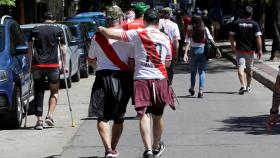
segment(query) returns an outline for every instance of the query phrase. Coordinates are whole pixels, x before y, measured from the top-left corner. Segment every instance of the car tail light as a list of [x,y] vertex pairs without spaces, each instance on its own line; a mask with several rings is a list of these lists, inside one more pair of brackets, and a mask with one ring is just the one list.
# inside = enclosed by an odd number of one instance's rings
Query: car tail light
[[8,75],[7,71],[4,70],[0,70],[0,82],[3,81],[9,80],[8,79]]
[[0,96],[0,107],[4,107],[7,106],[8,102],[7,103],[7,98],[3,96]]

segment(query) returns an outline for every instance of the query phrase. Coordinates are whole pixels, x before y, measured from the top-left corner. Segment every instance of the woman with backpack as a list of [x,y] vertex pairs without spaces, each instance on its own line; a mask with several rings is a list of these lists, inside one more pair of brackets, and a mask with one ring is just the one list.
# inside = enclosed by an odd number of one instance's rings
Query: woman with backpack
[[[209,29],[205,26],[201,16],[194,15],[192,18],[191,24],[187,31],[185,38],[186,45],[185,49],[184,60],[186,63],[190,63],[191,75],[191,87],[189,88],[189,92],[191,96],[194,96],[195,92],[194,87],[195,89],[196,74],[199,73],[199,85],[198,98],[203,98],[203,90],[205,86],[205,72],[207,63],[207,59],[205,55],[204,54],[204,47],[207,40],[210,40],[214,45],[216,47],[212,36],[210,33]],[[217,48],[217,56],[220,57],[221,55],[220,51]]]

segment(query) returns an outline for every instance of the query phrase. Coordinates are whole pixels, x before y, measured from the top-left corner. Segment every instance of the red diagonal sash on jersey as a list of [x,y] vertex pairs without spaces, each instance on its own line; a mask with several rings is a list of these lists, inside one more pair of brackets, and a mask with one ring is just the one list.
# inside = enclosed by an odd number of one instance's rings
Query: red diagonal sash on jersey
[[120,68],[122,70],[127,71],[129,70],[129,66],[121,60],[115,51],[112,46],[109,42],[107,38],[99,32],[97,32],[96,34],[95,32],[95,37],[94,37],[96,41],[99,45],[105,54],[113,64]]
[[156,60],[160,58],[160,55],[157,50],[156,47],[155,43],[150,39],[148,37],[147,31],[143,31],[139,33],[140,38],[147,53],[148,56],[149,54],[149,60],[153,63],[155,67],[159,69],[162,74],[167,78],[167,74],[164,64],[160,61],[161,62],[157,62],[160,60]]

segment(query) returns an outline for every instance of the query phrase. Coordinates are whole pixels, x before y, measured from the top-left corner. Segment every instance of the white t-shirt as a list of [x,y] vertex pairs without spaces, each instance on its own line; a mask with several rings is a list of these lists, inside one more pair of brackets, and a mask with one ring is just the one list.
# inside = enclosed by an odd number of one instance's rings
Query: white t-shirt
[[[88,55],[89,59],[97,59],[97,66],[96,70],[102,70],[106,69],[113,70],[120,70],[120,68],[115,65],[107,56],[103,51],[99,44],[93,38],[91,42],[89,53]],[[120,59],[125,63],[128,64],[128,59],[131,58],[135,58],[133,57],[134,53],[134,48],[132,44],[126,42],[109,39],[109,43],[110,43],[112,47],[115,51]],[[119,32],[123,31],[120,29],[111,29],[114,31]]]
[[172,41],[175,40],[179,40],[181,39],[179,29],[177,24],[168,19],[160,19],[159,22],[159,27],[160,31],[162,28],[164,31]]
[[167,78],[167,75],[165,67],[165,60],[171,60],[172,49],[171,42],[168,37],[157,29],[147,27],[149,28],[135,30],[123,31],[122,34],[122,40],[130,43],[134,45],[134,49],[135,55],[134,54],[135,62],[135,66],[134,79],[162,79]]

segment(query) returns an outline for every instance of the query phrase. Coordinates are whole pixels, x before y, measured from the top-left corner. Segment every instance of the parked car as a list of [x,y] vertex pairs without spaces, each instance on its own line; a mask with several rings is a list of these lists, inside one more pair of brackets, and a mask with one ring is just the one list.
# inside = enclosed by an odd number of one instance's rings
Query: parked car
[[85,23],[87,25],[87,29],[89,29],[88,33],[89,37],[92,37],[96,31],[98,26],[106,26],[106,19],[105,15],[101,12],[84,12],[86,13],[82,13],[75,15],[77,16],[70,17],[65,20],[68,22],[78,22]]
[[[68,87],[71,88],[72,84],[72,81],[77,82],[79,82],[80,78],[80,55],[81,53],[79,52],[78,45],[77,41],[75,41],[74,37],[69,29],[66,25],[62,24],[54,24],[63,29],[64,36],[66,49],[67,53],[66,54],[66,59],[65,68],[69,70],[66,74]],[[25,25],[20,25],[25,35],[25,39],[29,39],[30,34],[32,29],[37,26],[41,25],[45,25],[43,24],[23,24]],[[60,77],[63,81],[64,80],[64,76],[62,73]],[[65,81],[61,82],[64,83],[64,82]]]
[[33,85],[31,76],[30,71],[30,63],[28,57],[28,45],[24,39],[24,35],[18,23],[9,16],[4,16],[1,18],[0,31],[0,118],[1,124],[4,123],[10,127],[14,127],[17,128],[21,126],[23,118],[25,112],[28,99],[31,103],[34,97]]
[[106,17],[104,13],[100,12],[82,12],[84,13],[80,13],[75,16],[74,16],[69,19],[80,19],[93,18],[97,20],[99,25],[102,26],[106,26]]
[[235,20],[236,20],[234,16],[232,15],[223,15],[222,17],[222,21],[221,25],[220,34],[221,37],[219,38],[224,39],[228,39],[229,35],[229,32],[232,26],[232,24],[234,21]]
[[74,38],[78,43],[78,48],[80,53],[80,67],[81,77],[87,78],[89,75],[89,65],[87,60],[90,44],[91,40],[92,39],[88,37],[88,31],[87,26],[85,23],[77,22],[58,22],[68,26],[74,37]]

